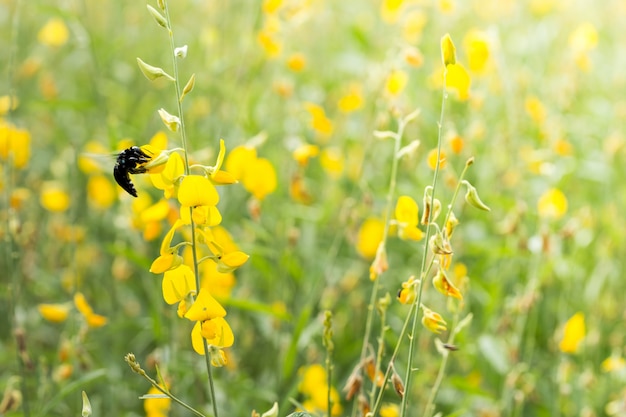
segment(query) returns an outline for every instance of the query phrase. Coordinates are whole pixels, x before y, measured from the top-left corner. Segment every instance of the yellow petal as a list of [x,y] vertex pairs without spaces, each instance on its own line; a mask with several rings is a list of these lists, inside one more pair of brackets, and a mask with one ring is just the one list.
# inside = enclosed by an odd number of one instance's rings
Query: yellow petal
[[201,332],[201,322],[197,321],[192,330],[191,334],[192,346],[195,352],[201,355],[205,354],[203,338]]
[[166,199],[161,199],[155,204],[143,210],[140,216],[141,221],[145,223],[150,222],[156,221],[160,221],[165,219],[169,213],[170,208],[169,204]]
[[559,219],[564,216],[567,211],[568,203],[566,196],[559,190],[554,188],[547,191],[539,198],[537,207],[539,216],[543,218],[554,219]]
[[59,323],[65,321],[69,315],[70,307],[68,304],[64,303],[65,304],[39,304],[38,309],[43,318],[50,322]]
[[87,185],[87,189],[89,201],[97,208],[102,209],[110,208],[117,198],[117,190],[111,181],[107,176],[100,174],[90,176]]
[[441,49],[442,61],[445,67],[456,64],[456,49],[454,44],[449,34],[445,34],[441,40]]
[[91,307],[86,300],[85,296],[82,293],[78,292],[74,295],[74,302],[77,309],[82,315],[86,317],[92,315],[93,311]]
[[419,209],[417,204],[414,199],[409,196],[404,195],[399,197],[395,209],[395,217],[398,222],[407,224],[408,225],[417,225],[419,218]]
[[226,311],[221,305],[209,292],[206,288],[201,288],[199,293],[194,303],[185,315],[186,318],[192,321],[203,321],[218,317],[223,317],[226,315]]
[[243,252],[239,251],[235,251],[223,255],[217,265],[217,271],[221,273],[228,273],[233,271],[243,265],[248,260],[250,256]]
[[213,184],[206,177],[197,175],[188,175],[183,178],[178,191],[178,200],[182,206],[186,207],[205,206],[215,206],[219,200],[219,196]]
[[387,79],[385,88],[388,94],[395,97],[399,95],[405,88],[408,81],[408,77],[407,73],[401,70],[392,70]]
[[256,199],[262,200],[276,189],[277,185],[277,179],[275,170],[270,161],[264,158],[257,158],[251,165],[242,181],[243,185],[249,192],[253,194]]
[[69,37],[69,32],[63,20],[59,18],[52,18],[41,28],[38,34],[38,41],[45,46],[58,47],[66,43]]
[[91,315],[86,316],[86,321],[89,327],[91,327],[95,328],[104,326],[107,323],[108,319],[104,316],[97,314],[89,314]]
[[226,160],[226,170],[234,176],[237,180],[241,180],[244,176],[253,162],[257,159],[257,154],[254,148],[243,146],[239,146],[230,151]]
[[201,323],[201,335],[206,339],[208,344],[222,348],[233,346],[234,340],[234,336],[232,330],[225,319],[222,317],[218,317],[212,319],[206,320]]
[[363,222],[358,232],[356,245],[358,253],[363,257],[367,259],[373,259],[376,254],[379,244],[383,238],[384,228],[384,224],[381,220],[374,218],[369,218]]
[[456,91],[458,95],[459,100],[463,101],[469,99],[469,91],[471,84],[471,80],[469,75],[464,67],[459,63],[454,64],[447,65],[447,73],[445,79],[447,88]]
[[53,183],[44,185],[40,198],[40,202],[45,209],[51,212],[62,212],[67,210],[70,205],[70,198],[65,189],[58,185]]
[[162,282],[162,291],[165,302],[171,305],[183,300],[188,294],[196,292],[195,276],[192,270],[188,266],[183,264],[176,268],[165,272]]
[[580,344],[584,338],[586,333],[584,313],[578,312],[571,317],[565,324],[563,332],[563,336],[559,344],[559,349],[565,353],[576,353]]

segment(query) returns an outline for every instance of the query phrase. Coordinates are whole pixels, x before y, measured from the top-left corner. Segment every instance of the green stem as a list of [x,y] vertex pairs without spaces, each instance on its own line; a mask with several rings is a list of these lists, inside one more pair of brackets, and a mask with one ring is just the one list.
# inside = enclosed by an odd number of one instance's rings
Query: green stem
[[[415,302],[415,307],[412,312],[412,327],[409,339],[409,348],[406,373],[404,382],[405,388],[405,394],[402,399],[400,416],[405,417],[410,393],[413,369],[413,360],[415,349],[415,343],[418,326],[419,316],[419,306],[421,305],[427,260],[432,227],[431,227],[433,212],[431,208],[429,215],[425,236],[424,249],[420,271],[420,283],[417,296]],[[442,143],[442,128],[445,110],[445,103],[447,98],[446,83],[447,70],[444,71],[441,110],[438,125],[437,152],[436,164],[433,179],[430,206],[434,208],[434,203],[440,167],[440,159]]]
[[[181,96],[181,91],[178,66],[175,51],[175,45],[168,5],[166,0],[163,1],[166,21],[170,44],[170,53],[173,61],[174,79],[176,94],[178,114],[180,125],[181,143],[184,150],[185,168],[185,175],[189,175],[190,169],[187,140]],[[213,409],[214,416],[218,417],[218,413],[210,357],[209,347],[206,339],[202,338],[203,342],[205,362],[208,376],[210,397]],[[196,286],[199,292],[200,286],[200,282],[195,225],[192,214],[192,209],[190,206],[190,220],[193,264]]]
[[[417,114],[413,112],[410,116],[399,120],[398,131],[393,135],[394,143],[394,147],[391,172],[388,192],[386,198],[386,203],[384,225],[384,231],[381,245],[385,246],[387,241],[390,225],[390,218],[392,209],[393,199],[395,192],[397,181],[397,176],[399,161],[398,154],[401,147],[402,138],[406,124]],[[374,308],[378,294],[380,276],[377,276],[374,282],[370,299],[366,321],[366,325],[362,348],[359,363],[362,364],[366,356],[368,343],[371,334],[374,312]],[[353,407],[352,416],[356,414],[356,408]]]

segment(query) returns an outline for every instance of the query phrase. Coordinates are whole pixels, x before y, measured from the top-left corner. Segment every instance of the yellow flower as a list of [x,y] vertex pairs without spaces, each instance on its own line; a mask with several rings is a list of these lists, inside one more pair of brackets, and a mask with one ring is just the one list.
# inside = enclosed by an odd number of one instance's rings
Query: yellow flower
[[[327,397],[329,389],[327,382],[327,374],[325,368],[318,364],[314,364],[300,369],[299,374],[303,375],[298,390],[307,398],[303,403],[304,408],[311,412],[319,412],[327,409]],[[338,392],[334,387],[330,387],[330,394],[332,406],[331,415],[336,416],[341,415],[342,411]]]
[[43,318],[50,322],[59,323],[64,321],[68,318],[70,307],[66,302],[62,304],[39,304],[38,309]]
[[216,299],[210,294],[209,290],[205,288],[201,288],[199,293],[190,309],[189,309],[185,315],[186,318],[192,321],[203,321],[212,319],[218,317],[222,317],[226,316],[226,311]]
[[247,146],[238,146],[230,151],[226,161],[226,170],[232,174],[237,180],[242,180],[252,164],[257,158],[257,153],[255,149]]
[[4,121],[0,119],[0,159],[11,162],[14,167],[18,169],[24,168],[27,164],[31,154],[31,134],[26,130],[17,128],[12,124]]
[[58,184],[52,182],[44,184],[40,197],[40,202],[45,209],[51,212],[62,212],[67,210],[70,205],[70,198],[67,192]]
[[422,305],[421,307],[423,312],[422,323],[427,329],[434,333],[438,334],[447,329],[445,320],[437,313]]
[[406,72],[401,70],[396,69],[391,71],[387,78],[385,90],[390,96],[395,97],[402,93],[406,86],[408,82],[408,76]]
[[164,191],[164,197],[167,198],[174,196],[177,183],[184,173],[184,163],[182,157],[177,153],[170,154],[170,156],[163,170],[158,173],[151,173],[150,178],[154,187]]
[[356,84],[350,85],[348,90],[338,101],[337,105],[340,111],[344,113],[349,113],[355,111],[359,109],[363,106],[363,98],[360,85]]
[[203,330],[203,323],[197,321],[191,332],[192,346],[195,352],[201,355],[205,355],[203,337],[203,333],[211,338],[206,338],[209,345],[221,347],[230,347],[234,342],[234,336],[230,327],[224,318],[216,318],[208,321],[207,328]]
[[456,298],[462,300],[463,298],[461,293],[453,284],[448,278],[443,269],[441,267],[433,278],[433,284],[436,289],[441,293],[447,296]]
[[483,73],[485,70],[489,61],[490,55],[490,44],[486,33],[478,30],[471,30],[466,35],[463,42],[468,59],[469,70],[478,73]]
[[387,403],[382,405],[380,411],[380,417],[399,417],[400,414],[398,405],[390,403]]
[[604,360],[601,364],[601,367],[604,372],[618,372],[626,367],[626,361],[622,356],[612,355]]
[[565,353],[576,353],[580,344],[584,338],[586,331],[584,314],[581,312],[577,312],[566,322],[563,331],[563,335],[559,345],[560,350]]
[[162,291],[165,302],[170,305],[182,301],[190,294],[196,294],[196,286],[194,273],[188,266],[183,264],[174,269],[169,270],[164,273],[162,284]]
[[537,97],[533,96],[528,96],[525,101],[525,108],[526,112],[531,118],[535,123],[540,124],[545,120],[546,116],[546,112],[545,108],[542,103]]
[[286,64],[289,69],[294,72],[299,72],[303,70],[306,66],[306,58],[304,54],[300,53],[295,53],[288,57]]
[[88,303],[85,297],[82,293],[78,292],[74,296],[74,303],[78,311],[82,314],[86,321],[89,327],[101,327],[107,323],[106,317],[99,315],[94,313],[91,307]]
[[382,240],[384,231],[384,224],[380,219],[374,218],[367,218],[362,224],[358,232],[356,246],[358,253],[363,257],[367,259],[373,259],[376,254],[379,244]]
[[56,47],[64,45],[67,41],[69,37],[69,31],[63,20],[59,18],[53,18],[48,20],[46,24],[41,28],[38,34],[38,41],[42,44],[47,46]]
[[469,98],[469,92],[471,84],[471,80],[469,75],[463,65],[458,63],[447,65],[445,79],[446,88],[456,91],[459,100],[464,101]]
[[96,208],[103,209],[109,208],[115,201],[117,197],[117,192],[116,188],[112,183],[107,176],[99,174],[98,175],[90,176],[87,185],[87,192],[89,200]]
[[263,49],[268,59],[274,59],[278,57],[281,53],[282,49],[282,43],[276,38],[275,34],[265,29],[258,33],[257,40]]
[[309,159],[316,157],[319,153],[319,147],[316,145],[306,144],[302,144],[297,148],[293,151],[292,156],[295,161],[302,167],[307,166]]
[[456,49],[454,44],[449,34],[447,34],[442,37],[441,42],[441,51],[442,61],[445,67],[456,64]]
[[310,127],[316,131],[316,132],[325,137],[330,136],[333,132],[334,129],[332,121],[326,116],[324,109],[320,106],[316,104],[312,103],[305,103],[305,108],[309,113],[311,117]]
[[344,167],[344,159],[342,154],[339,148],[335,147],[328,147],[321,151],[320,158],[320,163],[322,167],[330,177],[336,179],[340,177],[343,171]]
[[182,179],[178,192],[178,200],[182,207],[209,206],[215,206],[219,200],[219,196],[214,186],[207,177],[196,175],[187,175]]
[[555,188],[552,188],[544,193],[539,199],[537,207],[539,216],[544,218],[557,220],[564,216],[567,211],[568,203],[566,196],[559,190]]
[[163,394],[158,389],[152,386],[147,393],[149,397],[144,400],[144,410],[146,413],[146,417],[166,417],[170,409],[171,403],[171,398],[166,396],[163,398],[151,398],[152,395]]
[[409,12],[404,19],[403,30],[403,37],[408,43],[415,44],[420,40],[424,28],[427,22],[427,16],[423,11],[419,10],[414,10]]
[[262,7],[263,13],[270,14],[274,13],[282,6],[283,0],[265,0],[263,1],[263,5]]
[[417,227],[419,220],[419,209],[417,204],[410,196],[399,196],[395,209],[395,218],[398,224],[398,236],[404,240],[419,240],[423,237],[423,233]]
[[0,117],[4,116],[10,111],[15,110],[19,105],[19,100],[17,96],[13,95],[2,95],[0,98]]
[[382,0],[380,12],[383,20],[384,21],[391,24],[397,21],[403,4],[403,0]]
[[[427,156],[427,163],[430,168],[433,172],[436,168],[437,162],[437,149],[435,148],[430,151]],[[439,169],[444,169],[446,165],[446,153],[442,149],[439,155]]]
[[236,251],[234,252],[226,253],[220,257],[219,261],[217,264],[217,271],[221,273],[227,273],[232,272],[244,264],[248,260],[250,256],[240,251]]
[[580,53],[584,53],[594,49],[597,45],[599,36],[594,25],[588,22],[586,22],[581,24],[570,34],[569,43],[570,48],[575,52]]
[[256,199],[260,201],[275,190],[277,186],[277,182],[276,173],[273,166],[270,161],[264,158],[258,158],[251,163],[242,182],[244,186]]

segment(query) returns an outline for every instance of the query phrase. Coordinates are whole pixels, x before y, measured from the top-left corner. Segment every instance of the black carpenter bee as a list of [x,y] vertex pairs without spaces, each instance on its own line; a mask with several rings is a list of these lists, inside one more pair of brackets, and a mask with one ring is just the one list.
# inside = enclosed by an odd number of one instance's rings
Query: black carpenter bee
[[121,187],[131,195],[137,198],[137,192],[130,178],[130,174],[139,174],[144,173],[148,170],[143,166],[152,159],[151,157],[142,151],[140,147],[136,146],[133,146],[119,153],[113,171],[114,177],[119,186]]

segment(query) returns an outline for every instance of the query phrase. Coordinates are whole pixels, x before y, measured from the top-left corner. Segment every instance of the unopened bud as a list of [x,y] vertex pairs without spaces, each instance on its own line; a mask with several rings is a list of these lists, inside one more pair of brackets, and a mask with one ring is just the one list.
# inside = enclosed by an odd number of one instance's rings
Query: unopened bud
[[139,58],[137,58],[137,62],[140,69],[144,76],[149,80],[153,81],[159,78],[164,77],[171,81],[176,81],[173,77],[168,74],[161,68],[152,66],[146,63]]
[[180,126],[180,119],[176,116],[170,114],[164,109],[162,108],[158,110],[159,115],[164,124],[167,126],[170,131],[174,132],[178,131],[178,130]]
[[449,34],[447,34],[442,37],[441,42],[441,49],[442,59],[444,66],[452,65],[456,63],[456,51],[455,46]]
[[147,5],[148,10],[155,20],[158,25],[164,28],[168,27],[166,19],[155,9],[151,6]]
[[478,195],[476,188],[471,185],[467,180],[463,180],[463,184],[467,185],[467,192],[465,196],[465,200],[472,206],[485,211],[490,211],[490,209],[487,205],[483,203]]

